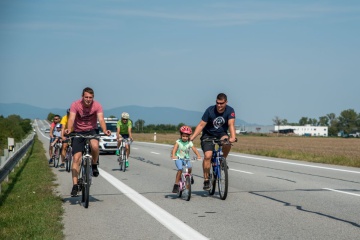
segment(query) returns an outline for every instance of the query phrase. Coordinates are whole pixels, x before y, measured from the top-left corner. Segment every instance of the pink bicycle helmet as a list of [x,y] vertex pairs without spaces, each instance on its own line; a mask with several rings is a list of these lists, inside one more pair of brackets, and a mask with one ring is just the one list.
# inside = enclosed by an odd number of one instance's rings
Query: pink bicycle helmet
[[181,133],[190,134],[188,135],[192,134],[192,130],[191,127],[185,125],[180,128],[180,133]]

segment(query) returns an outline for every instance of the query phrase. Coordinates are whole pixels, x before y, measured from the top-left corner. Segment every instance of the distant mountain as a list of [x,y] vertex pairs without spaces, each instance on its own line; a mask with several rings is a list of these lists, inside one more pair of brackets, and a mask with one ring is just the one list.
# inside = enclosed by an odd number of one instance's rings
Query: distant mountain
[[32,106],[27,104],[15,103],[0,103],[0,115],[2,115],[6,117],[13,114],[18,115],[23,118],[35,119],[36,118],[42,119],[46,119],[49,113],[51,112],[57,114],[62,115],[66,114],[66,110],[62,109],[55,108],[53,109],[49,109]]
[[[141,119],[145,121],[145,125],[154,124],[171,124],[176,125],[180,123],[184,123],[191,126],[196,126],[199,122],[202,116],[203,112],[185,110],[177,108],[169,107],[145,107],[132,105],[120,107],[104,110],[105,117],[113,115],[120,118],[121,113],[125,111],[130,114],[130,118],[134,121]],[[42,119],[46,119],[50,112],[56,114],[63,115],[66,113],[66,109],[62,109],[54,108],[50,109],[42,108],[37,107],[26,104],[12,103],[9,104],[5,103],[0,103],[0,115],[6,117],[9,115],[16,114],[23,118],[28,118],[33,119],[37,118]],[[236,125],[252,125],[240,119],[236,119]]]

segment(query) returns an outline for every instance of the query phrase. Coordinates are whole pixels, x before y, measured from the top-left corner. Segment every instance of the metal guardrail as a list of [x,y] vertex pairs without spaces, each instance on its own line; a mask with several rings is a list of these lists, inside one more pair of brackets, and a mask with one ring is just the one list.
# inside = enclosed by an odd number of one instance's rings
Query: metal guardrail
[[[16,143],[16,145],[14,151],[8,154],[4,152],[7,156],[1,156],[0,159],[0,185],[4,180],[8,181],[8,176],[18,164],[26,154],[30,146],[33,144],[35,133],[33,133],[29,135],[20,143]],[[1,184],[0,186],[0,193],[1,191]]]

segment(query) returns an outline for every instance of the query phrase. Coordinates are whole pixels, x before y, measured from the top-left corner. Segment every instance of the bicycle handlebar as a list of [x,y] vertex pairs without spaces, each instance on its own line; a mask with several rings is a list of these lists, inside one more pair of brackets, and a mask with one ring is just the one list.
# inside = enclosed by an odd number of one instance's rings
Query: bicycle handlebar
[[[211,142],[215,144],[224,145],[230,145],[233,143],[230,143],[228,138],[223,139],[213,138],[205,138],[207,139],[203,139],[202,141],[207,142]],[[235,138],[235,142],[237,142],[237,138]]]
[[76,138],[78,137],[90,139],[94,139],[94,138],[98,139],[102,136],[107,136],[107,135],[102,133],[102,134],[86,135],[85,135],[78,133],[71,133],[67,136],[70,138]]

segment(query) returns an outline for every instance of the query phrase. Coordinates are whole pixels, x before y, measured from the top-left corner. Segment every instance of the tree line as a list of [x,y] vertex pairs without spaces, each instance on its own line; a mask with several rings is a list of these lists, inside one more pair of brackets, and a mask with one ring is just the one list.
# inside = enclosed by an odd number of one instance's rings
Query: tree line
[[[328,132],[329,136],[336,136],[341,131],[346,134],[352,133],[360,130],[360,113],[358,113],[353,109],[348,109],[341,112],[338,117],[335,113],[330,113],[323,116],[318,117],[320,118],[301,117],[297,123],[290,123],[287,119],[283,119],[277,116],[273,120],[274,125],[279,126],[287,125],[294,126],[302,126],[306,125],[317,126],[328,126]],[[180,123],[176,125],[170,124],[153,124],[145,125],[145,120],[139,119],[134,122],[132,120],[133,126],[133,132],[138,133],[170,133],[177,132],[181,126],[185,125],[184,123]],[[51,122],[55,114],[53,113],[49,113],[47,119]],[[116,116],[109,116],[110,118]]]
[[2,115],[0,115],[0,151],[1,155],[3,154],[3,150],[7,148],[8,142],[8,138],[14,138],[15,142],[19,142],[26,137],[26,136],[32,129],[31,120],[29,119],[23,119],[18,115],[10,115],[6,118]]
[[286,119],[282,119],[276,115],[273,121],[274,125],[279,126],[283,125],[298,126],[310,125],[313,126],[328,126],[328,132],[329,136],[337,136],[338,133],[341,132],[348,134],[358,131],[360,131],[360,113],[358,113],[353,109],[348,109],[342,111],[338,117],[335,113],[329,113],[324,116],[320,116],[318,119],[314,118],[305,117],[301,117],[298,123],[289,123]]

